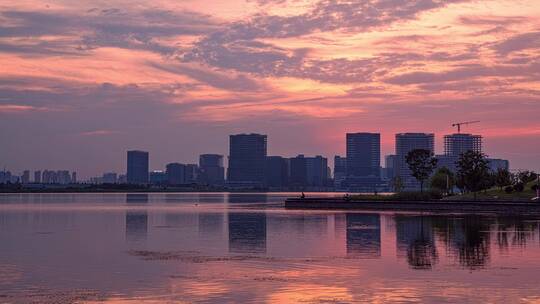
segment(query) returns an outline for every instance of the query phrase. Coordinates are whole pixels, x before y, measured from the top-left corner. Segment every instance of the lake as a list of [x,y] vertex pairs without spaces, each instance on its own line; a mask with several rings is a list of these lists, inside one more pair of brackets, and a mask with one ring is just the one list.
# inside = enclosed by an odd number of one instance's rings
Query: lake
[[94,194],[0,194],[0,303],[321,303],[393,302],[462,303],[506,302],[511,303],[540,303],[540,217],[536,215],[462,214],[285,210],[282,206],[284,199],[298,193],[168,193]]

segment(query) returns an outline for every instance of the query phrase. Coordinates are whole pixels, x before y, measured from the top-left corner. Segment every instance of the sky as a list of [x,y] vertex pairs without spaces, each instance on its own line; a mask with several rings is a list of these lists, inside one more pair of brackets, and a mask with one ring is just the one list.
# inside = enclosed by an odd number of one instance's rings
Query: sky
[[363,0],[334,1],[276,0],[158,0],[148,1],[100,0],[14,1],[0,0],[0,165],[16,173],[23,170],[56,169],[77,170],[81,177],[96,176],[108,171],[125,172],[126,149],[138,149],[150,151],[150,169],[161,169],[169,162],[195,163],[201,153],[228,154],[228,134],[261,133],[268,135],[268,154],[291,157],[299,154],[327,156],[345,155],[345,132],[380,132],[382,155],[393,153],[395,132],[435,132],[437,153],[442,153],[442,135],[456,132],[451,123],[465,121],[481,121],[464,127],[462,131],[484,135],[484,151],[489,157],[510,159],[511,169],[540,169],[540,6],[537,0]]

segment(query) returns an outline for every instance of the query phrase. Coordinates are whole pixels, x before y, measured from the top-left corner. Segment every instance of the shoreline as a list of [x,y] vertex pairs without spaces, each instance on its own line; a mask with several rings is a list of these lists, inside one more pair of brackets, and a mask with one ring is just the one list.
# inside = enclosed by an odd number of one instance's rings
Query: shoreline
[[427,201],[406,201],[388,200],[382,201],[356,200],[347,200],[340,198],[287,198],[283,206],[287,209],[314,210],[360,210],[373,211],[377,210],[386,211],[402,211],[451,212],[505,212],[510,214],[514,213],[536,213],[540,214],[540,202],[530,201],[512,201],[508,200],[490,201],[443,201],[439,200]]

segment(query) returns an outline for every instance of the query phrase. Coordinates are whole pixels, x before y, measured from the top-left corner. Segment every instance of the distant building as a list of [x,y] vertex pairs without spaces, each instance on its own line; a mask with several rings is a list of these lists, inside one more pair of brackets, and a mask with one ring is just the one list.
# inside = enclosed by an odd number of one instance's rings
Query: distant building
[[151,171],[149,175],[149,180],[150,184],[155,185],[163,185],[167,184],[168,179],[167,177],[167,173],[163,171],[159,170],[154,170],[156,171]]
[[71,175],[71,183],[77,183],[77,174],[74,170]]
[[149,154],[148,152],[132,150],[127,152],[127,183],[134,184],[144,184],[148,183],[149,175]]
[[347,158],[345,157],[335,155],[334,160],[334,189],[338,191],[346,190],[346,186],[344,183],[346,179],[347,173]]
[[29,170],[25,170],[22,175],[21,178],[21,182],[22,184],[26,184],[30,183],[30,172]]
[[116,184],[118,181],[117,173],[113,172],[106,172],[108,173],[104,173],[102,177],[102,183],[109,184]]
[[406,157],[409,152],[416,149],[424,149],[433,152],[434,150],[434,134],[430,133],[400,133],[395,135],[396,151],[396,160],[395,175],[400,177],[402,181],[405,190],[420,190],[420,183],[413,177],[406,161]]
[[457,134],[445,135],[444,138],[444,155],[437,155],[438,163],[437,168],[445,167],[453,172],[457,172],[457,162],[462,154],[468,151],[472,151],[482,153],[482,136],[478,135],[465,134],[461,133],[455,133]]
[[380,133],[346,133],[347,172],[347,176],[362,177],[380,177]]
[[10,171],[2,170],[4,171],[0,171],[0,184],[9,183],[13,182],[12,181],[12,175]]
[[56,182],[60,184],[70,184],[71,182],[71,175],[69,171],[65,170],[60,170],[56,172]]
[[482,136],[476,135],[457,133],[459,134],[445,135],[444,138],[444,154],[448,156],[453,156],[458,157],[462,154],[468,151],[472,151],[482,153]]
[[121,184],[126,184],[127,182],[127,176],[124,174],[120,174],[118,177],[118,183]]
[[283,157],[279,156],[268,156],[266,163],[266,186],[273,188],[278,188],[282,189],[288,186],[289,178],[289,160]]
[[298,155],[298,156],[290,159],[290,185],[293,187],[326,187],[330,178],[328,170],[327,159],[321,156],[310,157],[306,157],[303,155]]
[[496,159],[488,158],[488,164],[491,171],[495,172],[499,169],[502,169],[509,170],[510,166],[509,167],[509,162],[508,160],[500,159]]
[[166,169],[167,181],[168,184],[173,185],[185,184],[186,183],[185,176],[186,167],[184,164],[176,163],[171,163],[166,165]]
[[40,172],[39,170],[34,172],[34,183],[36,183],[40,184],[42,181],[42,175],[41,170]]
[[184,174],[184,181],[186,184],[190,184],[197,183],[198,179],[199,172],[199,168],[197,164],[187,164],[185,165]]
[[223,164],[223,156],[218,154],[202,154],[199,158],[199,181],[204,184],[213,185],[223,185],[224,181],[225,174],[225,170]]
[[384,169],[385,175],[384,177],[389,180],[393,179],[395,175],[396,155],[386,155],[385,158],[385,165]]
[[240,184],[258,186],[263,185],[265,180],[265,171],[267,152],[267,136],[259,134],[239,134],[237,135],[230,135],[229,160],[229,164],[227,174],[228,183],[233,184]]

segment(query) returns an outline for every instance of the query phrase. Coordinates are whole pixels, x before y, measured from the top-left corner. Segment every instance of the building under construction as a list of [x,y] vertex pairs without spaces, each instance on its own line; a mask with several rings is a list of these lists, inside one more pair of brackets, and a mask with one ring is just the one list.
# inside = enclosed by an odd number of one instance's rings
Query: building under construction
[[461,133],[455,133],[457,134],[445,135],[444,138],[444,154],[447,156],[451,156],[458,157],[462,154],[468,151],[472,151],[482,153],[482,136],[480,135],[465,134]]

